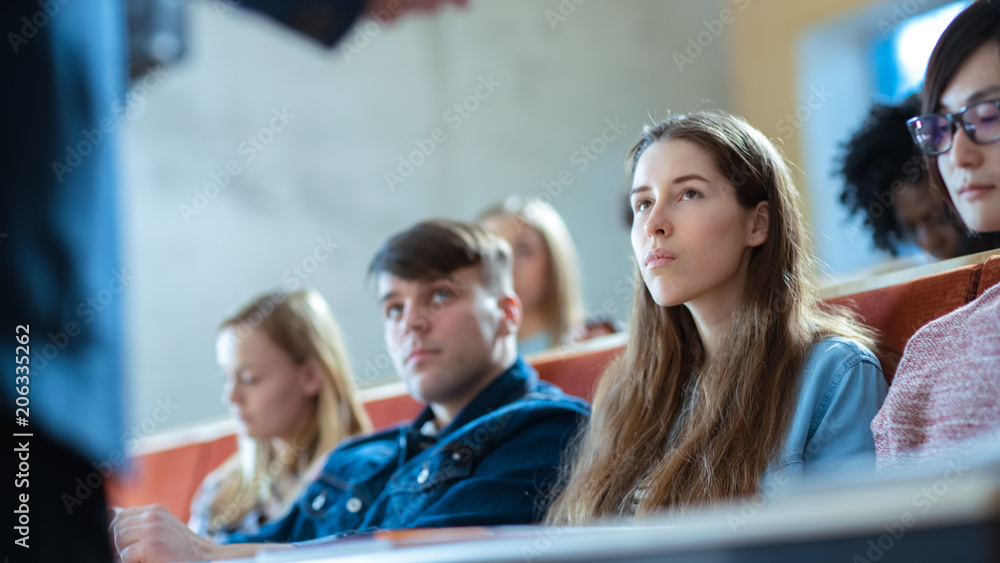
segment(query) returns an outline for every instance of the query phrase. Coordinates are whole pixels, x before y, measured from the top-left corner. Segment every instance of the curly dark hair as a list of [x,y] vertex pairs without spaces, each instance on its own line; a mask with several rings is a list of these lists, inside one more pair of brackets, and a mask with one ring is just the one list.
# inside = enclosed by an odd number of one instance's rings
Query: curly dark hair
[[864,224],[871,229],[875,246],[896,256],[899,243],[908,239],[905,228],[897,221],[896,214],[886,207],[886,202],[892,202],[892,188],[900,183],[919,184],[925,176],[921,154],[912,141],[905,122],[919,112],[920,102],[914,93],[898,105],[875,104],[862,125],[842,147],[844,151],[840,159],[839,175],[845,179],[845,185],[839,200],[848,208],[851,217],[864,214]]

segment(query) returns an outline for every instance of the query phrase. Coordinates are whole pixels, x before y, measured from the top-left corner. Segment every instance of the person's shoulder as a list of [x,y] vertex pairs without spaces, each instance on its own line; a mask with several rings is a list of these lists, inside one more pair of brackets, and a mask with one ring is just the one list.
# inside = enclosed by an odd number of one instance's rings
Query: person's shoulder
[[337,455],[341,452],[355,450],[385,443],[396,443],[400,430],[412,423],[412,421],[408,420],[365,434],[355,435],[343,440],[337,447],[327,454],[328,458]]
[[801,391],[804,396],[814,395],[826,400],[842,391],[844,385],[859,386],[863,388],[875,388],[884,384],[884,376],[880,362],[873,352],[863,344],[852,339],[840,336],[827,336],[815,342],[809,352],[802,371]]
[[325,459],[321,464],[321,471],[327,473],[334,468],[341,468],[359,463],[377,462],[393,455],[397,452],[400,429],[406,426],[408,422],[399,424],[371,433],[349,438],[342,442],[334,449],[326,454]]
[[879,361],[873,352],[863,344],[855,340],[841,336],[827,336],[814,343],[809,353],[808,364],[826,364],[835,363],[839,365],[865,363],[872,363],[880,367]]
[[585,400],[579,397],[568,394],[555,384],[545,381],[538,380],[527,394],[515,403],[521,403],[529,407],[546,408],[567,408],[577,410],[584,410],[589,412],[589,403]]
[[582,398],[570,395],[554,384],[540,380],[535,382],[523,396],[491,414],[495,416],[509,416],[516,415],[534,419],[553,416],[558,417],[566,415],[577,416],[590,416],[590,404]]
[[953,323],[961,325],[965,331],[995,331],[1000,325],[1000,287],[1000,283],[996,283],[988,288],[980,295],[962,307],[957,309],[944,317]]
[[[800,416],[808,417],[809,436],[813,436],[824,422],[835,427],[850,427],[865,433],[871,420],[884,400],[887,386],[879,360],[867,346],[855,340],[840,336],[829,336],[814,342],[803,370],[798,399],[801,410]],[[847,438],[850,434],[845,432],[842,437]]]
[[325,460],[318,464],[314,480],[330,483],[364,480],[398,457],[399,449],[399,431],[401,424],[381,431],[347,440],[326,455]]
[[198,535],[207,536],[209,532],[209,512],[211,504],[222,489],[224,485],[242,475],[239,460],[239,453],[237,452],[208,474],[204,478],[191,498],[190,507],[189,527]]
[[941,339],[959,339],[966,338],[970,335],[983,334],[993,334],[1000,326],[1000,282],[986,289],[981,295],[966,304],[924,324],[913,334],[907,344],[908,349],[912,346],[926,346],[933,349],[939,346]]
[[203,494],[210,497],[214,497],[217,491],[226,483],[241,476],[240,455],[238,451],[228,458],[221,464],[206,475],[201,484],[197,493],[199,495]]
[[581,426],[587,423],[590,413],[589,403],[583,399],[566,394],[559,387],[547,382],[536,382],[524,395],[495,410],[484,414],[464,427],[462,432],[479,439],[484,428],[495,444],[499,445],[511,440],[517,440],[520,448],[528,444],[544,444],[549,448],[555,439],[560,442],[576,433]]

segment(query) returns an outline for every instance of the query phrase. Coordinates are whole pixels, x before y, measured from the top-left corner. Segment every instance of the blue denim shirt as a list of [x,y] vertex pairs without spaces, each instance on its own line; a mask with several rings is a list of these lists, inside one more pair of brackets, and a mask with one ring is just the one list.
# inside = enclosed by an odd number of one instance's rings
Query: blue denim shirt
[[346,442],[331,453],[319,477],[310,485],[285,517],[263,527],[256,535],[231,535],[229,542],[297,542],[378,529],[483,525],[524,524],[541,520],[566,446],[590,414],[586,401],[567,395],[550,383],[540,382],[534,369],[520,358],[479,394],[436,438],[419,432],[434,415],[428,407],[411,423]]
[[887,394],[887,385],[879,362],[872,352],[855,341],[840,337],[830,337],[816,343],[808,355],[798,386],[797,402],[785,443],[765,474],[764,481],[773,480],[780,484],[795,482],[811,467],[869,453],[874,464],[874,438],[870,428],[870,423],[880,408]]

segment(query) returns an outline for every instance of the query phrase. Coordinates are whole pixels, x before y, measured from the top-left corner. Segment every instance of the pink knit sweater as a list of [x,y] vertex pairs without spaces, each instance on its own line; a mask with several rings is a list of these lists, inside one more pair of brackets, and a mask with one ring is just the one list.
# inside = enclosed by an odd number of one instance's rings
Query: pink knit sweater
[[878,468],[882,470],[937,461],[954,454],[956,447],[990,449],[999,445],[982,443],[995,441],[1000,429],[1000,284],[995,284],[974,301],[921,327],[908,342],[886,399],[871,425],[875,440]]

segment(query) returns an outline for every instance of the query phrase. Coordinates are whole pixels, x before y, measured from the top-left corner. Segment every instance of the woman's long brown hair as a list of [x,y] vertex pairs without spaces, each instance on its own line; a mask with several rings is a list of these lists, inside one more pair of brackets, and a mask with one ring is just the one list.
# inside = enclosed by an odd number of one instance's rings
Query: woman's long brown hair
[[743,297],[733,316],[733,327],[719,353],[708,361],[693,318],[685,306],[661,307],[654,302],[636,268],[633,308],[626,350],[603,374],[596,393],[589,427],[577,438],[575,461],[565,469],[563,493],[554,501],[547,518],[548,524],[586,524],[600,518],[631,514],[633,502],[638,516],[758,494],[764,472],[782,444],[795,404],[796,385],[803,362],[812,344],[826,335],[842,335],[875,349],[870,331],[856,324],[848,312],[823,306],[817,297],[812,278],[814,260],[806,249],[800,200],[783,157],[761,133],[741,119],[724,113],[700,113],[675,116],[646,128],[628,158],[630,178],[641,155],[651,144],[668,139],[683,139],[704,148],[733,185],[740,205],[748,209],[765,200],[769,203],[768,237],[764,244],[752,250]]

